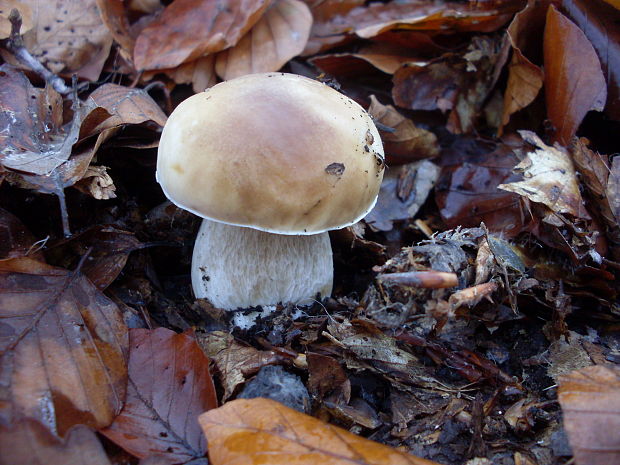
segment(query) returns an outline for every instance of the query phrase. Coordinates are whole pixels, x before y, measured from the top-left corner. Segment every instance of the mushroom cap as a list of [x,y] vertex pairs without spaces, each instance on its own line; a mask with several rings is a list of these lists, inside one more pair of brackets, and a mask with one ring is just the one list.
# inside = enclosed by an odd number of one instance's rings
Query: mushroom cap
[[180,207],[208,219],[228,224],[242,226],[279,234],[314,234],[351,225],[365,216],[375,204],[384,171],[384,154],[379,134],[371,118],[361,106],[332,88],[317,81],[297,75],[280,73],[266,73],[249,75],[223,82],[182,102],[170,116],[163,130],[158,150],[157,179],[167,197]]

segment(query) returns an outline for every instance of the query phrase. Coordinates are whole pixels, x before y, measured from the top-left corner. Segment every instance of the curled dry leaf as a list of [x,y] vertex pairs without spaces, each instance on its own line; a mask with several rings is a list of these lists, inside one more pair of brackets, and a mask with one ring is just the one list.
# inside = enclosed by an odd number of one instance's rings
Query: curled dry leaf
[[136,68],[150,70],[172,68],[210,53],[214,53],[235,45],[239,40],[259,19],[270,3],[270,0],[239,0],[235,2],[227,2],[222,0],[206,2],[202,0],[176,0],[167,7],[160,16],[142,30],[136,41],[134,49],[134,60]]
[[142,75],[145,80],[151,80],[157,73],[162,73],[170,77],[176,84],[192,84],[193,91],[196,93],[202,92],[217,83],[217,77],[215,71],[215,60],[216,54],[210,54],[180,65],[175,68],[152,71],[147,71]]
[[130,88],[123,86],[109,83],[98,87],[95,91],[90,94],[89,99],[93,100],[98,107],[102,107],[110,113],[111,117],[104,121],[102,125],[96,129],[96,132],[126,124],[139,124],[151,121],[162,127],[165,125],[167,118],[159,106],[150,96],[147,92],[142,89],[136,88]]
[[209,371],[209,360],[193,338],[186,334],[177,334],[165,327],[154,330],[140,329],[130,329],[129,379],[126,404],[120,414],[109,427],[99,432],[138,458],[146,458],[153,455],[160,456],[161,463],[170,464],[182,463],[205,456],[206,444],[197,420],[199,413],[217,407],[216,393]]
[[545,6],[534,2],[529,2],[527,7],[516,15],[507,30],[508,39],[512,48],[512,57],[508,69],[508,79],[504,96],[503,110],[501,127],[505,126],[509,121],[512,114],[526,107],[534,101],[543,86],[544,74],[541,68],[537,66],[528,59],[525,53],[528,39],[535,30],[541,16],[540,11]]
[[286,362],[287,358],[272,351],[260,351],[250,346],[243,345],[231,335],[220,331],[213,331],[199,341],[205,352],[215,363],[219,374],[221,383],[224,387],[223,402],[235,392],[236,388],[252,375],[258,372],[261,367]]
[[0,376],[0,384],[7,387],[0,395],[0,418],[3,423],[10,423],[24,417],[33,417],[44,423],[51,431],[63,435],[75,424],[84,424],[96,428],[107,426],[119,412],[124,401],[127,379],[127,331],[117,306],[97,290],[89,280],[78,271],[70,272],[27,258],[0,261],[0,317],[2,321],[2,336],[0,340],[0,363],[4,368]]
[[33,28],[32,17],[32,11],[30,7],[22,1],[16,0],[2,0],[0,3],[0,40],[8,38],[10,35],[12,28],[11,24],[8,18],[12,9],[17,9],[19,12],[22,20],[22,24],[19,31],[20,34],[24,34]]
[[353,9],[364,4],[365,0],[305,0],[311,8],[313,20],[310,36],[302,55],[306,56],[315,54],[346,41],[344,32],[351,29],[347,22],[343,20],[344,16]]
[[606,189],[606,194],[612,213],[616,220],[617,224],[620,224],[620,157],[613,157],[610,172]]
[[86,426],[80,425],[71,429],[63,441],[52,434],[45,426],[33,419],[25,419],[13,424],[10,428],[0,426],[0,465],[35,465],[52,464],[75,465],[112,465],[96,434]]
[[544,38],[545,92],[548,117],[557,130],[556,140],[564,145],[568,145],[587,112],[591,110],[603,111],[607,96],[607,87],[596,52],[586,36],[577,26],[551,5],[548,10]]
[[500,184],[498,188],[521,195],[534,202],[540,202],[556,213],[569,214],[577,218],[590,219],[589,215],[584,207],[573,163],[569,155],[559,146],[553,147],[545,145],[537,135],[529,131],[519,131],[524,140],[536,147],[535,151],[530,151],[524,160],[515,167],[515,171],[523,174],[524,180],[507,184]]
[[259,20],[248,33],[243,36],[236,45],[217,54],[215,65],[216,72],[222,79],[227,80],[247,74],[275,71],[279,70],[285,63],[302,52],[307,42],[312,22],[312,16],[306,4],[299,0],[276,0],[265,12]]
[[576,461],[577,465],[606,465],[614,463],[620,463],[620,437],[617,433],[620,429],[620,370],[617,366],[607,365],[598,365],[584,368],[573,372],[561,378],[558,396],[563,414],[564,424]]
[[90,195],[96,199],[101,200],[106,200],[116,198],[116,188],[111,177],[107,172],[107,167],[90,165],[87,169],[82,178],[73,186],[82,192]]
[[125,6],[123,0],[96,0],[100,11],[101,19],[108,29],[113,38],[120,46],[122,56],[126,59],[131,59],[136,38],[131,29],[126,13]]
[[273,400],[258,398],[254,399],[238,399],[201,415],[199,420],[209,444],[209,458],[213,465],[233,465],[265,463],[266,456],[270,465],[343,465],[353,463],[361,465],[438,465],[433,462],[413,456],[361,437],[284,406]]
[[[439,155],[439,146],[437,142],[437,137],[432,132],[416,127],[412,121],[402,115],[391,105],[384,105],[380,103],[374,95],[370,95],[371,103],[368,111],[375,121],[393,129],[393,132],[382,131],[380,130],[385,151],[388,157],[391,155],[398,159],[409,161],[425,158],[431,158]],[[390,163],[390,158],[387,158],[388,164]]]
[[104,109],[97,109],[92,102],[80,106],[70,123],[63,124],[62,97],[49,86],[45,89],[34,88],[24,74],[5,64],[0,69],[0,104],[4,110],[0,115],[0,126],[7,130],[0,132],[0,164],[13,172],[32,187],[38,188],[41,192],[58,193],[82,178],[94,153],[91,149],[71,157],[73,145],[78,141],[83,122],[87,126],[96,126],[110,116]]
[[100,16],[96,0],[59,0],[52,2],[43,2],[36,0],[21,0],[32,9],[34,28],[24,35],[24,42],[29,51],[43,64],[54,73],[70,74],[76,73],[81,77],[93,81],[98,79],[105,61],[109,54],[112,41],[112,37],[108,29],[104,24]]

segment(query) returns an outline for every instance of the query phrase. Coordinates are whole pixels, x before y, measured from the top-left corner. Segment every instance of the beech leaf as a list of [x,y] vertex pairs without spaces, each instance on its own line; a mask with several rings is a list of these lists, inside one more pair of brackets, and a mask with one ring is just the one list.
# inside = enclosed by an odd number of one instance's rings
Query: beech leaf
[[599,365],[583,368],[561,377],[558,395],[563,414],[564,422],[577,465],[606,465],[614,463],[620,463],[620,437],[617,433],[620,429],[620,370],[617,366],[607,365]]
[[589,219],[589,215],[584,207],[573,163],[569,155],[560,147],[552,147],[545,144],[531,131],[520,131],[521,136],[528,142],[537,148],[533,151],[529,152],[524,160],[517,165],[514,170],[523,174],[524,180],[507,184],[500,184],[498,188],[521,195],[534,202],[542,203],[556,213],[566,213],[578,218]]
[[199,413],[217,407],[215,389],[209,371],[209,360],[192,337],[187,334],[177,334],[165,327],[154,330],[140,329],[130,329],[129,383],[125,407],[109,427],[99,432],[138,458],[146,458],[153,455],[158,456],[161,462],[169,464],[182,463],[205,456],[206,444],[197,421]]
[[568,145],[587,112],[591,110],[603,111],[607,96],[607,87],[596,52],[584,33],[572,22],[550,5],[548,11],[543,43],[544,49],[545,79],[545,92],[548,117],[557,129],[556,140],[564,145]]
[[0,375],[0,384],[7,387],[0,393],[0,419],[5,424],[23,417],[33,417],[41,421],[53,432],[62,435],[73,425],[82,424],[97,428],[107,426],[121,409],[125,396],[127,376],[127,330],[117,306],[100,292],[78,271],[71,272],[27,258],[0,260],[0,335],[0,365],[4,367]]
[[413,456],[358,436],[338,427],[331,425],[287,407],[273,400],[262,398],[234,400],[217,409],[212,410],[201,415],[199,421],[209,444],[209,458],[212,465],[244,465],[269,463],[271,465],[343,465],[347,464],[368,465],[437,465],[437,463]]
[[38,0],[21,0],[32,9],[34,28],[24,35],[24,42],[29,51],[54,73],[70,74],[75,72],[81,77],[94,81],[98,79],[105,61],[109,54],[113,38],[101,19],[96,0],[59,0],[42,2]]
[[302,52],[307,42],[312,22],[312,16],[306,4],[299,0],[276,0],[266,11],[260,19],[244,37],[233,47],[217,54],[215,66],[216,72],[222,79],[227,80],[247,74],[275,71],[279,70],[285,63]]
[[223,0],[212,1],[194,0],[176,0],[167,7],[160,16],[142,30],[136,41],[134,49],[134,61],[137,69],[145,69],[150,70],[172,68],[207,54],[217,52],[235,45],[239,40],[259,19],[270,3],[270,0],[240,0],[236,2],[230,2]]

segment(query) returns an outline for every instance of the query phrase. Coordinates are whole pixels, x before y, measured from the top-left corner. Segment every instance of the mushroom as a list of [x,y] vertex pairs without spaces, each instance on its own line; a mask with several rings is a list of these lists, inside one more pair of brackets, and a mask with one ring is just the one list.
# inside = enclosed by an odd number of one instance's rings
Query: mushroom
[[285,303],[306,304],[331,294],[333,277],[332,251],[327,231],[348,226],[362,219],[375,204],[384,170],[384,156],[379,134],[370,116],[355,102],[323,83],[298,75],[279,73],[249,75],[223,82],[182,102],[169,117],[159,144],[156,177],[167,197],[178,206],[203,218],[194,247],[192,262],[192,285],[196,297],[208,299],[214,306],[228,310]]

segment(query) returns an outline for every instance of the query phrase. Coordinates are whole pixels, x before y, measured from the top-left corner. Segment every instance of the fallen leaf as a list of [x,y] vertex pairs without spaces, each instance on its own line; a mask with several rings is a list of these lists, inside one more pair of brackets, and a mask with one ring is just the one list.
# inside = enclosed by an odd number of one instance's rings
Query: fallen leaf
[[584,33],[596,51],[607,83],[608,96],[605,111],[612,119],[620,120],[620,29],[616,26],[620,20],[620,0],[604,0],[612,5],[604,5],[601,1],[576,0],[564,0],[562,4],[562,9],[571,20],[575,22]]
[[242,37],[236,45],[217,54],[215,65],[216,72],[224,81],[247,74],[277,71],[288,61],[302,52],[307,42],[312,22],[312,18],[309,8],[301,0],[276,0],[268,8],[251,30]]
[[81,77],[94,82],[99,78],[103,65],[109,54],[113,38],[101,19],[96,0],[59,0],[52,2],[41,2],[37,0],[21,0],[32,9],[34,28],[24,35],[24,41],[27,48],[38,60],[54,73],[69,74],[76,73]]
[[583,32],[572,22],[550,5],[548,12],[544,36],[545,92],[548,117],[557,130],[555,139],[564,145],[568,145],[587,112],[591,110],[603,111],[607,96],[607,87],[596,52]]
[[131,28],[126,12],[123,0],[96,0],[100,11],[101,19],[108,29],[113,38],[121,47],[121,53],[125,59],[131,59],[136,37]]
[[8,18],[12,9],[17,9],[21,15],[22,23],[19,32],[22,35],[29,31],[33,27],[32,18],[32,11],[30,7],[23,2],[18,0],[2,0],[0,3],[0,41],[9,37],[12,29],[12,26]]
[[373,230],[386,231],[392,230],[394,221],[399,221],[412,219],[425,202],[429,194],[432,190],[439,176],[440,168],[428,160],[420,160],[420,161],[407,164],[388,171],[385,175],[379,191],[376,207],[363,219]]
[[136,41],[134,49],[134,60],[136,68],[150,70],[172,68],[210,53],[214,53],[235,45],[241,38],[259,19],[270,3],[270,0],[241,0],[233,3],[222,0],[207,2],[200,0],[177,0],[172,3],[150,24],[142,30]]
[[441,175],[435,187],[435,197],[442,219],[449,228],[462,227],[478,227],[483,221],[490,231],[500,231],[508,237],[513,237],[522,231],[531,218],[524,210],[519,195],[496,189],[499,184],[519,179],[511,170],[519,160],[513,152],[512,147],[505,143],[489,144],[475,139],[457,139],[453,145],[442,152],[445,159]]
[[106,200],[116,198],[116,188],[111,177],[107,171],[108,168],[104,166],[89,165],[86,171],[82,177],[74,186],[77,189],[86,194],[90,195],[94,198],[100,200]]
[[126,124],[139,124],[151,121],[162,127],[165,125],[167,118],[159,106],[150,96],[145,90],[137,88],[130,88],[114,84],[108,83],[97,88],[89,97],[98,107],[102,107],[110,113],[111,117],[104,121],[96,130],[96,132]]
[[472,131],[475,123],[491,91],[495,85],[508,56],[507,42],[501,39],[478,36],[473,39],[465,52],[461,54],[448,53],[431,61],[426,66],[405,65],[394,74],[392,94],[395,104],[401,107],[414,110],[434,110],[449,111],[448,128],[451,132],[458,134]]
[[500,130],[500,136],[503,127],[508,123],[512,114],[530,105],[538,95],[543,86],[544,76],[542,69],[527,58],[525,51],[533,34],[538,28],[539,18],[543,16],[539,12],[544,8],[543,4],[530,1],[524,10],[516,14],[506,32],[512,48],[512,57],[508,67],[508,79],[504,96],[502,119]]
[[133,233],[119,229],[112,225],[95,225],[79,233],[48,246],[46,253],[49,263],[68,269],[72,269],[76,267],[84,254],[88,254],[88,260],[81,266],[81,271],[99,290],[103,290],[111,284],[118,276],[124,267],[131,252],[145,247]]
[[88,166],[93,154],[92,150],[77,156],[71,157],[73,146],[79,139],[82,124],[96,126],[110,116],[105,110],[96,111],[95,104],[82,104],[69,123],[63,124],[62,97],[50,87],[39,89],[33,87],[24,74],[5,64],[0,67],[0,104],[4,110],[0,115],[0,127],[5,128],[0,133],[0,164],[14,172],[26,182],[35,186],[42,192],[57,193],[81,179]]
[[598,365],[584,368],[573,372],[561,378],[558,394],[558,398],[562,409],[565,429],[568,435],[577,465],[606,465],[614,463],[620,463],[620,437],[617,433],[620,429],[620,370],[617,366],[607,365]]
[[219,331],[212,331],[199,341],[205,352],[214,362],[219,372],[220,381],[224,388],[223,402],[231,396],[239,385],[245,382],[247,378],[257,373],[261,367],[286,362],[287,358],[273,351],[260,351],[250,346],[244,345],[236,341],[232,335]]
[[216,54],[210,54],[192,61],[181,64],[175,68],[144,72],[142,76],[147,81],[153,79],[157,74],[162,73],[170,77],[176,84],[192,84],[193,91],[196,93],[202,92],[217,83],[217,77],[215,71],[215,60]]
[[393,132],[384,131],[380,130],[381,136],[388,165],[399,159],[402,161],[411,161],[424,158],[433,158],[439,154],[439,146],[437,142],[437,137],[432,132],[416,127],[414,122],[400,114],[392,105],[384,105],[380,103],[374,95],[370,95],[371,103],[368,109],[369,114],[377,121],[383,125],[393,129]]
[[37,465],[52,464],[75,465],[112,465],[105,450],[94,432],[85,426],[81,425],[72,428],[63,440],[53,435],[44,425],[33,419],[25,419],[14,424],[9,428],[0,426],[0,465]]
[[308,366],[308,391],[316,398],[321,400],[328,399],[338,403],[348,404],[351,396],[351,384],[344,370],[335,358],[324,355],[310,352],[306,354]]
[[327,49],[347,41],[344,37],[344,32],[350,29],[343,17],[354,8],[364,4],[365,0],[306,0],[311,10],[313,22],[308,41],[302,55],[313,55]]
[[255,399],[238,399],[201,415],[199,420],[209,444],[209,458],[212,465],[238,465],[252,463],[268,463],[272,465],[313,465],[318,463],[326,465],[341,465],[353,463],[364,465],[396,464],[427,465],[437,465],[436,463],[407,454],[361,437],[284,406],[273,400],[257,398]]
[[5,368],[0,375],[0,384],[7,387],[2,393],[0,417],[5,424],[24,417],[32,417],[41,421],[54,433],[63,435],[75,424],[84,424],[95,428],[106,427],[120,411],[124,402],[127,378],[127,331],[117,306],[97,290],[79,270],[71,272],[27,258],[0,261],[0,316],[2,320],[2,337],[0,341],[0,364]]
[[530,151],[525,158],[513,169],[524,176],[524,180],[507,184],[500,184],[497,188],[521,195],[534,202],[542,203],[554,212],[571,215],[578,218],[590,219],[590,217],[584,207],[573,163],[569,155],[559,146],[553,147],[545,145],[535,133],[528,131],[519,131],[524,140],[536,147],[534,151]]
[[129,333],[130,339],[129,378],[126,404],[112,424],[100,432],[136,457],[145,458],[153,455],[161,456],[162,463],[173,464],[182,463],[205,456],[206,444],[197,421],[199,413],[217,407],[215,388],[209,372],[209,360],[192,337],[187,334],[177,334],[165,327],[154,330],[140,329],[131,329]]
[[399,45],[395,45],[385,42],[374,42],[366,46],[362,47],[356,53],[349,52],[337,53],[312,57],[309,61],[316,66],[325,72],[340,78],[345,77],[353,77],[368,73],[374,69],[390,74],[395,73],[399,68],[407,63],[414,63],[423,66],[428,62]]

